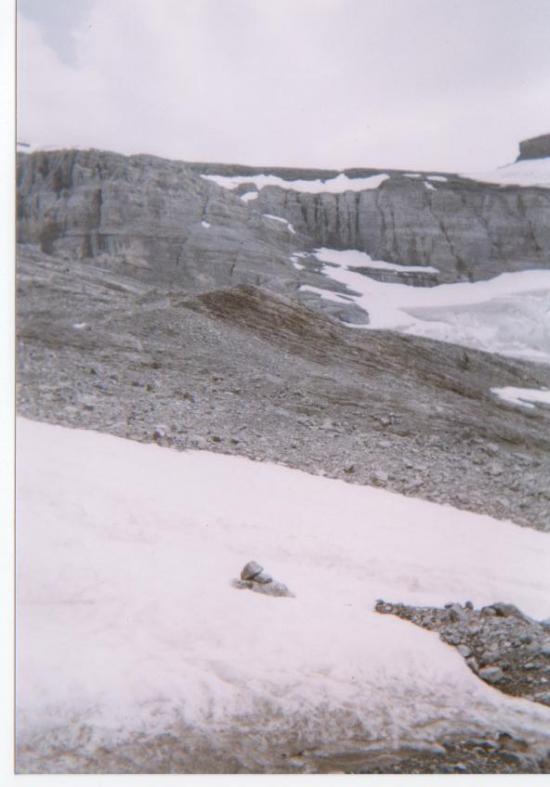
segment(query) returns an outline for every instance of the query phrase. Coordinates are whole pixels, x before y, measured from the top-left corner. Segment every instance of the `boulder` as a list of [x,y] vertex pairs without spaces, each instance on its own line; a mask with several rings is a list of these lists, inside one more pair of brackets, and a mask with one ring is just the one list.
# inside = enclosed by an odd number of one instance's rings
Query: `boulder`
[[273,579],[273,577],[266,572],[260,564],[255,561],[249,561],[242,570],[240,575],[240,579],[233,580],[232,585],[238,589],[249,589],[255,592],[277,597],[293,597],[293,595],[286,585]]

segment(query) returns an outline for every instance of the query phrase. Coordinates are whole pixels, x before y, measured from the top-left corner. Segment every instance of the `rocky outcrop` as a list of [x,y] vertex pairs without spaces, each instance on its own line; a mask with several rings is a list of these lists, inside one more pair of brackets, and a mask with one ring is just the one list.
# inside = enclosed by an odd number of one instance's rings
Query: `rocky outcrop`
[[[253,201],[242,201],[239,194],[257,188],[246,184],[233,191],[206,179],[203,175],[237,175],[251,178],[260,173],[278,175],[284,182],[333,178],[342,173],[328,170],[297,170],[174,162],[150,156],[124,156],[104,151],[66,151],[20,154],[18,164],[18,230],[20,242],[38,244],[43,252],[72,259],[94,259],[108,269],[129,272],[140,280],[163,282],[198,290],[238,284],[253,284],[291,293],[297,291],[300,279],[288,258],[294,252],[322,246],[367,251],[373,258],[406,265],[432,266],[439,270],[438,278],[413,276],[415,285],[488,278],[503,272],[550,265],[550,189],[482,184],[454,175],[385,171],[388,177],[376,188],[338,193],[305,193],[281,186],[264,186]],[[348,179],[371,177],[381,170],[345,170]],[[265,213],[288,220],[295,232],[286,223],[270,220]]]
[[258,210],[286,217],[297,230],[313,237],[316,244],[340,249],[352,248],[368,252],[372,258],[408,265],[424,265],[439,268],[439,281],[447,282],[490,278],[503,272],[550,265],[550,189],[493,186],[450,176],[445,182],[409,178],[401,173],[394,173],[376,189],[338,194],[318,194],[302,193],[273,186],[263,187],[255,203]]
[[519,146],[520,148],[520,152],[517,161],[550,157],[550,134],[545,134],[522,141]]
[[72,260],[93,259],[107,269],[130,274],[138,280],[180,285],[192,289],[205,289],[237,283],[268,284],[276,289],[296,288],[291,283],[296,277],[287,259],[296,244],[290,244],[288,229],[279,222],[267,221],[256,211],[251,211],[238,197],[198,176],[185,164],[148,156],[127,156],[92,150],[44,152],[18,156],[17,193],[18,239],[23,243],[38,245],[44,253]]

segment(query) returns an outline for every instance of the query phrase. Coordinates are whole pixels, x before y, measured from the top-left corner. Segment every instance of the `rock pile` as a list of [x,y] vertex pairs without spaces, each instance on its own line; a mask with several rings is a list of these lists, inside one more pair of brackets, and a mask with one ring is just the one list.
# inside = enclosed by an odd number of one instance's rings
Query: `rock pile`
[[262,594],[281,597],[294,597],[286,585],[273,579],[273,577],[267,573],[261,565],[255,561],[249,561],[242,570],[240,575],[240,579],[233,580],[232,585],[239,589],[249,589]]
[[382,614],[392,614],[430,630],[438,631],[441,639],[445,642],[456,647],[468,665],[481,679],[508,694],[519,696],[550,706],[550,620],[537,622],[526,615],[514,605],[506,603],[497,603],[475,610],[470,601],[465,604],[449,603],[444,608],[428,607],[423,608],[389,603],[378,600],[375,609]]

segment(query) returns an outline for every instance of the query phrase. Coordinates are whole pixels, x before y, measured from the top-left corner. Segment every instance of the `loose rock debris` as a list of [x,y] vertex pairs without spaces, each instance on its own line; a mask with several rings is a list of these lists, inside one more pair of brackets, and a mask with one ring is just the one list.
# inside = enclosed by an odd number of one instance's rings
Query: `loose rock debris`
[[260,564],[255,561],[249,561],[243,568],[240,575],[240,579],[235,579],[232,583],[233,587],[240,589],[249,589],[256,592],[277,597],[294,597],[294,595],[284,583],[274,580],[272,576],[267,573]]

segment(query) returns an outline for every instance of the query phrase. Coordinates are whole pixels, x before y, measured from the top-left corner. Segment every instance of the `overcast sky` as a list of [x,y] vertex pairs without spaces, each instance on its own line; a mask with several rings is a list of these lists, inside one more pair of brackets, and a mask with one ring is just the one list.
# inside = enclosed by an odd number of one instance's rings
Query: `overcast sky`
[[129,153],[146,152],[178,159],[321,167],[367,166],[465,171],[491,168],[515,159],[518,140],[550,131],[550,0],[18,0],[18,138],[36,145],[95,147]]

